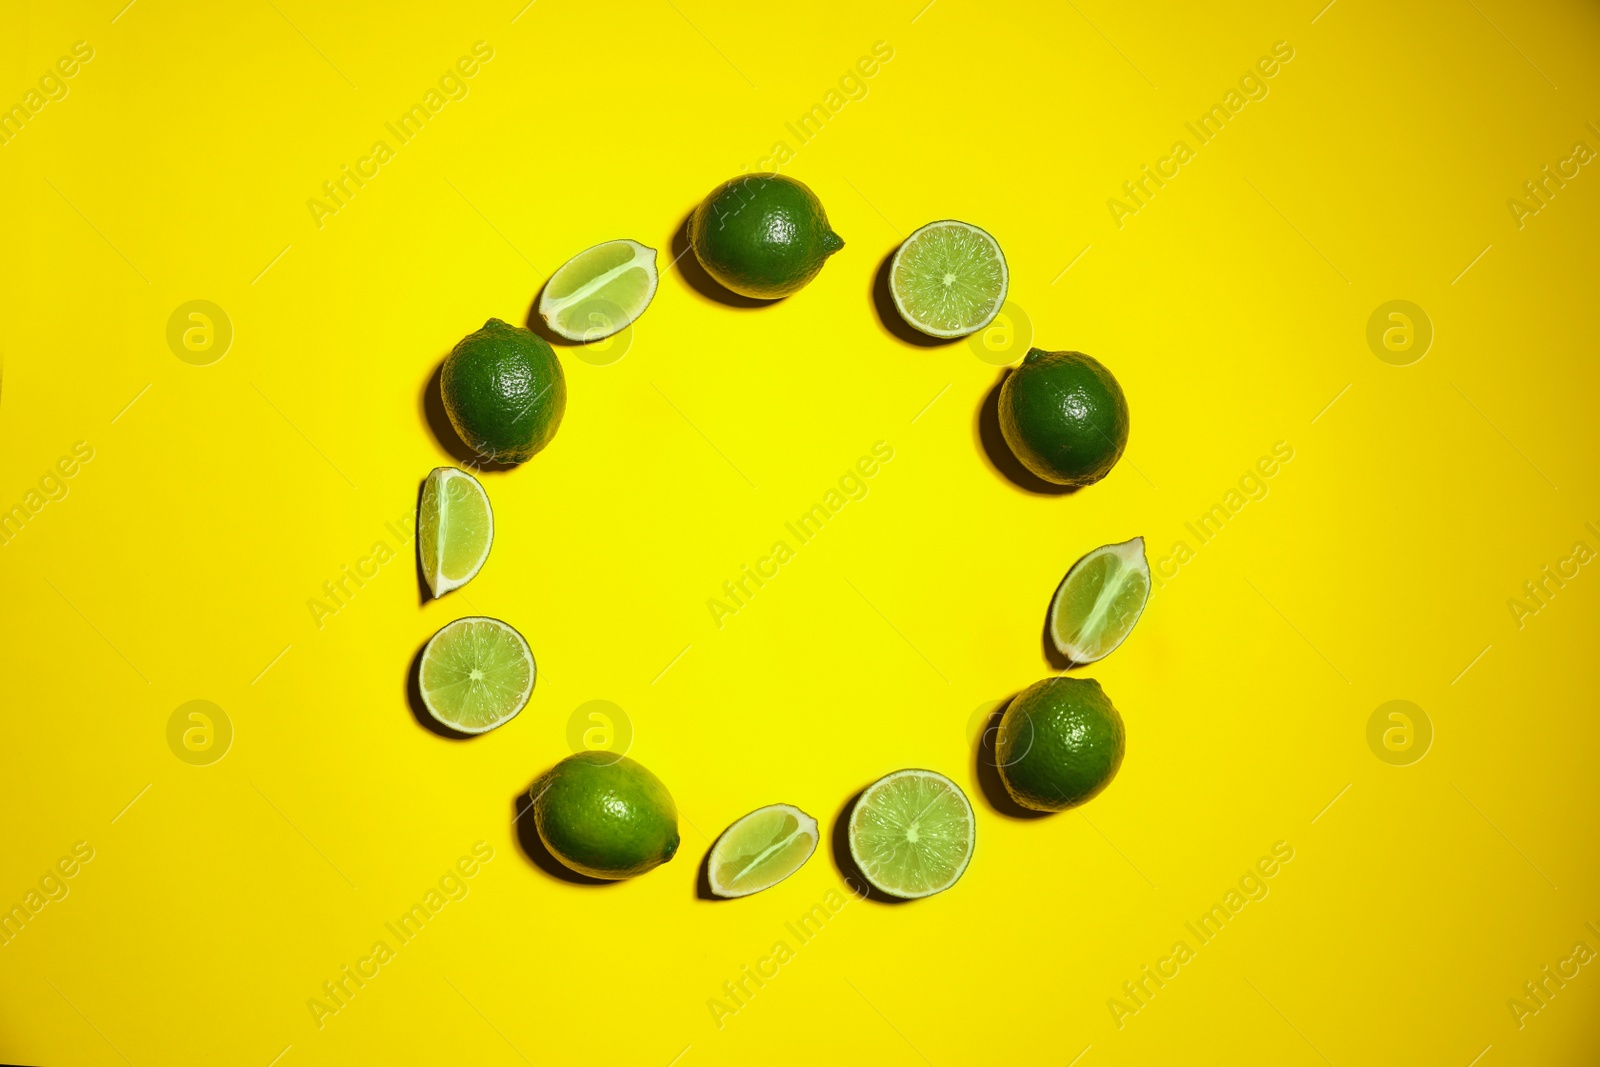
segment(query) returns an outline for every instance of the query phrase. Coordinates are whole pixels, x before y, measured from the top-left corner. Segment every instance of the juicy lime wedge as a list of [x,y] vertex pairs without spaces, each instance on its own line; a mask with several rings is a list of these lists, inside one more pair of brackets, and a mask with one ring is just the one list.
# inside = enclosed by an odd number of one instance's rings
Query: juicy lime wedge
[[817,821],[798,808],[783,803],[761,808],[741,818],[726,829],[711,850],[708,865],[710,888],[717,896],[730,898],[745,896],[767,889],[788,877],[804,865],[814,852],[818,841]]
[[938,338],[959,338],[976,332],[992,322],[1005,302],[1008,286],[1008,269],[999,245],[986,231],[963,222],[949,220],[929,223],[909,236],[892,257],[888,286],[899,313],[917,330]]
[[658,281],[654,249],[624,238],[596,245],[576,255],[555,272],[545,287],[538,305],[539,314],[550,328],[564,338],[582,343],[602,339],[625,329],[642,314],[657,291]]
[[436,468],[426,479],[418,512],[418,545],[423,574],[435,599],[464,585],[480,571],[488,556],[493,539],[493,515],[486,493],[474,477],[456,468]]
[[933,771],[910,769],[892,773],[866,788],[854,808],[847,828],[851,857],[869,882],[883,892],[902,898],[922,898],[950,888],[966,870],[975,845],[975,823],[972,807],[962,790],[949,779]]
[[1151,588],[1151,579],[1142,537],[1096,549],[1077,561],[1064,578],[1052,601],[1047,627],[1057,649],[1077,665],[1095,662],[1110,654],[1124,641],[1143,613]]
[[535,684],[536,664],[528,644],[516,630],[495,618],[469,617],[451,622],[436,633],[423,650],[420,671],[420,691],[425,708],[436,721],[460,733],[473,734],[485,733],[516,716],[527,703]]

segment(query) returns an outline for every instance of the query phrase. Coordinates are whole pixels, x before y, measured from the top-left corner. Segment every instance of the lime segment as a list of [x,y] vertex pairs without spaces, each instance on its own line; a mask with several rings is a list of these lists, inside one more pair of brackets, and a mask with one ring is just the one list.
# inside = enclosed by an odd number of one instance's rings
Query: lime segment
[[938,338],[956,338],[970,335],[988,325],[1003,307],[1008,287],[1008,267],[998,244],[986,231],[963,222],[948,220],[930,223],[913,233],[895,253],[890,268],[889,287],[898,311],[915,329]]
[[418,514],[418,548],[424,576],[435,599],[464,585],[478,574],[486,560],[493,540],[493,515],[486,493],[474,477],[456,468],[438,468],[430,473],[424,484]]
[[436,721],[460,733],[482,734],[514,718],[527,704],[535,683],[536,663],[526,640],[511,626],[489,617],[468,617],[451,622],[436,633],[423,650],[420,672],[421,697],[427,711]]
[[721,897],[741,897],[767,889],[783,880],[803,866],[815,851],[818,839],[817,821],[792,805],[777,804],[761,808],[741,818],[725,830],[712,849],[708,864],[711,891]]
[[649,305],[659,286],[654,249],[624,238],[596,245],[574,256],[551,277],[539,300],[539,315],[552,330],[566,339],[582,342],[599,340],[617,333],[635,321]]
[[866,789],[851,812],[848,830],[850,854],[870,884],[884,892],[902,898],[922,898],[948,889],[963,875],[975,845],[975,823],[972,807],[962,790],[953,781],[933,771],[910,769],[891,773]]
[[1099,661],[1117,648],[1127,637],[1143,613],[1151,588],[1151,579],[1142,536],[1132,540],[1095,549],[1076,562],[1058,587],[1049,610],[1049,630],[1056,648],[1076,665]]

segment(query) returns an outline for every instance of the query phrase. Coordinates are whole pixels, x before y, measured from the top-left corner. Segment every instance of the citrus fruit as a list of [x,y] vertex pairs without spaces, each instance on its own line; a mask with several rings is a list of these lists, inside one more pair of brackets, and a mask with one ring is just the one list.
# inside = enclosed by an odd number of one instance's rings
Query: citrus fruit
[[1124,641],[1142,614],[1151,589],[1151,580],[1142,537],[1096,549],[1079,559],[1068,572],[1053,597],[1047,625],[1056,649],[1076,664],[1088,664],[1104,658]]
[[429,641],[422,652],[419,682],[424,707],[435,720],[459,733],[478,734],[486,732],[514,718],[527,703],[536,682],[536,663],[527,643],[517,631],[505,623],[492,618],[478,616],[459,619],[444,626]]
[[1005,787],[1015,801],[1028,809],[1056,812],[1085,802],[1103,790],[1119,769],[1124,754],[1125,740],[1123,720],[1096,680],[1052,676],[1029,687],[1013,700],[1001,719],[995,742],[996,764]]
[[424,483],[418,514],[418,548],[424,576],[435,599],[464,585],[480,571],[489,553],[493,538],[493,515],[487,496],[480,483],[468,473],[455,468],[441,467],[431,472]]
[[829,256],[843,247],[843,240],[831,230],[822,204],[807,186],[796,180],[775,174],[753,174],[732,179],[715,188],[694,211],[689,222],[689,240],[700,263],[717,282],[737,293],[757,299],[779,299],[798,291],[815,277]]
[[492,318],[482,328],[462,339],[445,359],[441,371],[442,398],[447,415],[464,442],[487,461],[519,464],[532,456],[552,440],[566,407],[566,386],[561,366],[549,344],[532,332]]
[[963,222],[948,220],[929,223],[911,234],[894,254],[889,271],[889,289],[899,314],[914,328],[937,338],[957,338],[970,335],[988,325],[1002,309],[1008,289],[1008,268],[998,243],[984,230]]
[[1109,370],[1092,358],[1079,352],[1047,352],[1034,347],[1004,381],[999,401],[999,419],[1003,437],[1020,462],[1037,477],[1057,484],[1079,487],[1098,481],[1110,471],[1125,450],[1129,431],[1128,407],[1120,386]]
[[611,336],[634,322],[650,304],[658,285],[654,249],[623,238],[596,245],[574,256],[552,275],[539,299],[538,313],[551,330],[570,341],[587,342]]
[[900,898],[922,898],[948,889],[963,875],[975,845],[975,821],[971,806],[962,790],[948,778],[931,770],[909,769],[891,773],[866,788],[853,808],[847,829],[850,855],[865,878],[877,889]]
[[708,865],[710,889],[718,896],[731,898],[749,895],[776,885],[803,866],[815,851],[818,839],[817,821],[796,807],[784,804],[775,804],[758,809],[741,818],[726,829],[711,850]]
[[536,781],[532,789],[532,814],[539,837],[553,855],[572,870],[590,877],[616,880],[642,874],[671,859],[679,847],[676,806],[666,788],[656,776],[632,758],[599,751],[586,751],[562,759]]

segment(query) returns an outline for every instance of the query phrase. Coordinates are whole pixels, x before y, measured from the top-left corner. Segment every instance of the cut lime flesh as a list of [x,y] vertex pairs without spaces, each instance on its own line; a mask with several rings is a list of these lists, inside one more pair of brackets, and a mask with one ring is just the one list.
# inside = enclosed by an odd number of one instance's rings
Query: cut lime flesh
[[972,334],[988,325],[1003,308],[1008,288],[1008,271],[1004,256],[994,238],[980,228],[959,221],[947,220],[928,224],[909,236],[896,252],[890,267],[889,288],[899,313],[917,330],[938,338],[957,338]]
[[761,808],[743,817],[728,827],[714,845],[709,858],[708,873],[712,892],[721,897],[741,897],[765,890],[783,880],[803,866],[815,851],[818,835],[816,820],[792,805],[777,804]]
[[909,769],[891,773],[866,789],[851,812],[848,833],[851,856],[870,884],[884,892],[901,898],[921,898],[946,890],[960,878],[970,861],[975,842],[975,822],[971,805],[962,790],[947,777],[928,770]]
[[451,622],[436,633],[423,650],[420,674],[421,696],[427,711],[435,720],[458,732],[475,735],[492,729],[515,717],[527,704],[536,680],[536,663],[526,640],[511,626],[489,617],[468,617]]
[[1126,639],[1144,610],[1151,588],[1151,579],[1142,536],[1123,543],[1104,546],[1085,555],[1067,572],[1051,603],[1048,628],[1056,648],[1076,665],[1095,662],[1110,654]]
[[574,256],[551,277],[539,300],[539,314],[550,328],[565,339],[582,342],[599,340],[625,329],[643,313],[656,293],[658,282],[654,249],[624,238],[596,245]]
[[493,515],[486,493],[474,477],[456,468],[438,468],[431,472],[424,484],[418,515],[418,548],[424,575],[435,598],[464,585],[479,573],[487,558],[493,541]]

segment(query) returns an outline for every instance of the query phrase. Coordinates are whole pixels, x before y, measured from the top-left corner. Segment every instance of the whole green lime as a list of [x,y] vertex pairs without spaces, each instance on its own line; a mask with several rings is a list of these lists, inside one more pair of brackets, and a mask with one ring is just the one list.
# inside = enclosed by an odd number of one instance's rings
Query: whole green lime
[[736,293],[759,299],[778,299],[796,293],[816,276],[829,256],[843,247],[843,240],[831,230],[821,202],[804,183],[776,174],[755,174],[732,179],[715,188],[694,211],[689,224],[689,240],[701,264],[716,281]]
[[539,778],[531,788],[533,816],[538,834],[551,853],[573,870],[594,878],[622,879],[642,874],[671,859],[679,847],[676,806],[665,786],[654,774],[632,759],[606,752],[590,751],[566,757]]
[[559,427],[567,403],[564,373],[550,345],[535,333],[492,318],[481,329],[463,338],[445,359],[441,371],[441,388],[444,408],[457,433],[472,450],[490,462],[522,463],[548,444]]
[[1053,677],[1040,681],[1018,695],[1003,714],[995,741],[997,767],[1009,794],[1022,806],[1039,811],[1058,811],[1086,802],[1104,789],[1115,775],[1124,757],[1125,736],[1122,718],[1098,683],[1091,679]]
[[1047,352],[1034,347],[1003,382],[999,403],[999,422],[1005,441],[1021,463],[1036,476],[1053,483],[1077,487],[1089,485],[1106,476],[1124,452],[1129,434],[1129,408],[1119,383],[1107,368],[1091,357],[1077,352]]

